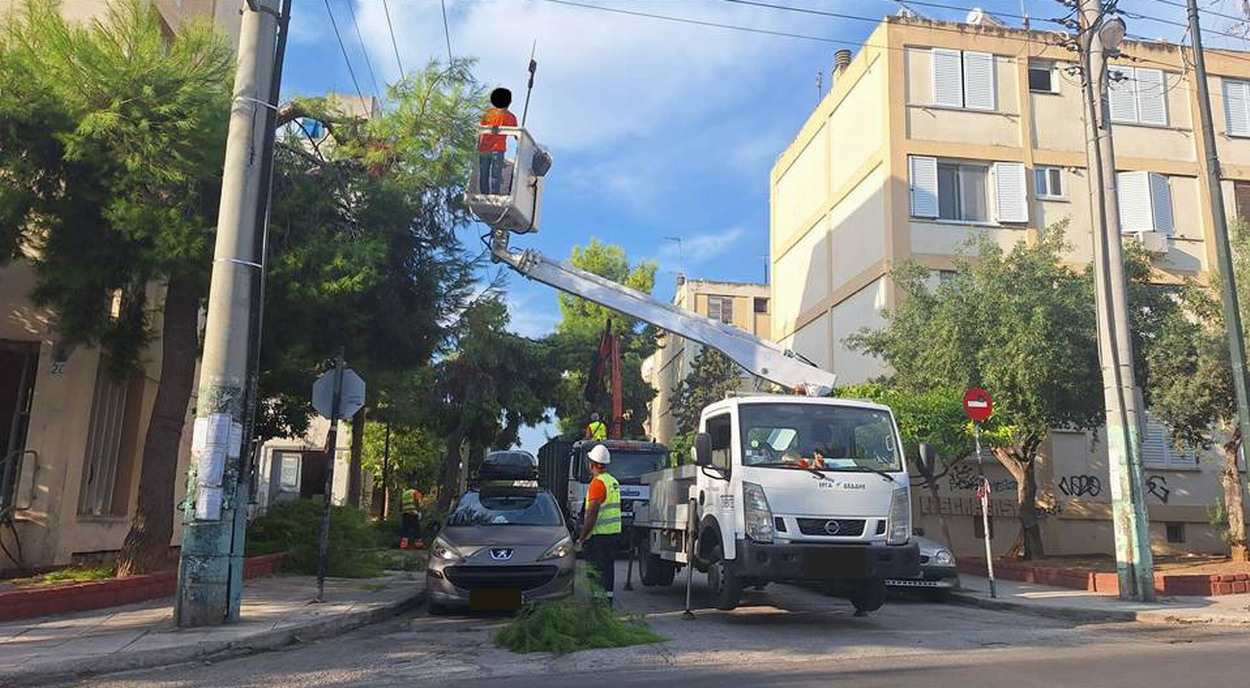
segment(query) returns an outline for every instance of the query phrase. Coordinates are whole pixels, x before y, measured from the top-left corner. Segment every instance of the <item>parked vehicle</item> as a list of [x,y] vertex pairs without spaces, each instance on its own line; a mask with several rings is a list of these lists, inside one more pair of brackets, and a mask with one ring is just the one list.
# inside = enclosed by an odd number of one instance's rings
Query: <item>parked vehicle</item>
[[920,573],[917,577],[901,579],[895,578],[885,580],[887,587],[898,589],[921,590],[929,600],[936,602],[945,602],[949,600],[951,591],[959,586],[959,578],[955,558],[950,550],[937,541],[918,534],[913,538],[919,547],[920,559]]
[[[572,592],[575,561],[574,547],[564,518],[553,494],[537,484],[537,462],[528,452],[499,452],[488,455],[481,469],[480,484],[461,495],[430,548],[426,589],[431,613],[440,613],[456,607],[477,610],[515,610],[527,601],[564,598]],[[523,474],[519,472],[523,457],[529,457],[529,469]]]

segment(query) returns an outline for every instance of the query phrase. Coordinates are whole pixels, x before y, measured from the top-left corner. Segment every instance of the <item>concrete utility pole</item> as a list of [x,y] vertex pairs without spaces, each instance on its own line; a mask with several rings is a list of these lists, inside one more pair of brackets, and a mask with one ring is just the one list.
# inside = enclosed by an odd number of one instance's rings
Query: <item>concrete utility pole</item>
[[1204,137],[1206,160],[1205,173],[1211,208],[1228,348],[1236,397],[1237,419],[1243,445],[1250,441],[1250,404],[1248,400],[1245,346],[1232,256],[1221,184],[1221,173],[1212,118],[1208,83],[1199,22],[1199,10],[1195,0],[1188,0],[1189,25],[1194,57],[1194,74],[1199,102],[1200,122]]
[[1120,598],[1148,601],[1154,599],[1154,578],[1142,474],[1141,446],[1142,411],[1139,407],[1141,396],[1135,380],[1127,298],[1116,190],[1115,162],[1108,99],[1107,53],[1115,54],[1126,30],[1120,18],[1105,16],[1101,0],[1080,0],[1080,53],[1083,67],[1088,170],[1094,250],[1094,270],[1100,362],[1106,406],[1106,427],[1112,499],[1112,513]]
[[195,420],[188,496],[184,512],[175,620],[180,627],[217,625],[238,619],[241,598],[242,548],[234,546],[244,538],[247,491],[240,464],[245,416],[244,402],[249,353],[249,330],[254,271],[261,269],[253,256],[264,169],[267,99],[274,69],[279,0],[250,0],[243,5],[236,73],[226,152]]

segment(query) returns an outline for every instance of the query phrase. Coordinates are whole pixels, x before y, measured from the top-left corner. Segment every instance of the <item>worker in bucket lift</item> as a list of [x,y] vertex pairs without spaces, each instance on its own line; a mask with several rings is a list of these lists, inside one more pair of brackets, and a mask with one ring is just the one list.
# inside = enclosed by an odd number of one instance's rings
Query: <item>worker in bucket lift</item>
[[498,127],[517,127],[517,118],[507,109],[512,101],[512,94],[508,88],[496,88],[489,94],[492,107],[487,109],[480,122],[483,127],[492,127],[495,133],[484,133],[480,135],[478,148],[479,152],[479,192],[483,194],[499,195],[503,193],[503,171],[507,146],[507,136],[498,133]]

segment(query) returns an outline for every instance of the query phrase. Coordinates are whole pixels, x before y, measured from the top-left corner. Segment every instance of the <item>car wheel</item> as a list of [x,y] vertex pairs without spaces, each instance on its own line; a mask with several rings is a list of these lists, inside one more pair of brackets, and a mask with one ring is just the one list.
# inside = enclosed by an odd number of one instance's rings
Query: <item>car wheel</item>
[[936,603],[946,603],[950,601],[951,597],[951,590],[948,588],[937,588],[935,589],[930,589],[925,592],[925,596],[928,601]]
[[431,599],[427,604],[427,610],[429,615],[434,616],[447,616],[451,611],[450,607],[444,604],[436,602]]
[[743,583],[741,579],[733,570],[729,563],[724,560],[719,544],[712,552],[712,561],[708,569],[708,586],[712,593],[714,606],[718,609],[727,611],[735,609],[739,604],[743,587]]
[[877,580],[864,581],[862,588],[848,598],[858,612],[870,612],[878,610],[883,606],[885,599],[885,586],[883,581]]

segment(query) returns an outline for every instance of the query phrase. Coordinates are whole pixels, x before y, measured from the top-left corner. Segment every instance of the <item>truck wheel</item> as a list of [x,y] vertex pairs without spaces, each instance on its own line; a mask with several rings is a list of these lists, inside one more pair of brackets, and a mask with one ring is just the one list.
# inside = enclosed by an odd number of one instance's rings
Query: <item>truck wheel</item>
[[721,547],[717,545],[713,551],[712,562],[708,569],[708,584],[713,596],[713,604],[717,609],[729,611],[735,609],[739,604],[743,588],[743,581],[733,570],[729,563],[724,560]]
[[930,589],[925,591],[925,595],[928,601],[936,603],[946,603],[950,601],[951,597],[951,590],[948,588],[937,588],[935,589]]
[[880,609],[884,604],[886,592],[884,582],[880,580],[869,580],[864,582],[859,591],[848,598],[858,612],[871,612]]
[[675,565],[671,562],[664,560],[660,555],[646,552],[639,551],[638,558],[639,562],[640,578],[644,586],[670,586],[674,581],[676,570]]

